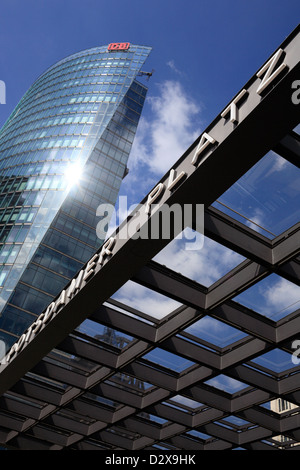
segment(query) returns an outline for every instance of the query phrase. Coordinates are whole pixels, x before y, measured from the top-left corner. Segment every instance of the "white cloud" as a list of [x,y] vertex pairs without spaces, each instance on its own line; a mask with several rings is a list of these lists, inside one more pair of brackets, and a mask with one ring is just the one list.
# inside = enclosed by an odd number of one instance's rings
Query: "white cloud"
[[200,406],[202,404],[196,401],[181,395],[177,395],[173,397],[169,400],[175,401],[180,404],[191,408],[196,408]]
[[170,80],[158,85],[159,95],[148,97],[148,103],[150,106],[151,116],[151,120],[141,119],[132,150],[130,158],[130,163],[135,169],[142,165],[146,165],[150,171],[158,175],[162,175],[170,169],[172,165],[194,141],[200,133],[199,125],[195,124],[199,119],[200,107],[188,95],[178,81],[172,81]]
[[264,228],[264,224],[263,220],[264,218],[264,214],[262,210],[258,208],[255,208],[253,214],[254,215],[249,216],[249,220],[246,220],[246,225],[247,225],[252,229],[260,233],[265,234]]
[[155,292],[145,287],[128,280],[128,282],[112,297],[116,300],[151,316],[158,319],[162,318],[180,306],[181,304],[169,298]]
[[246,387],[246,385],[239,381],[235,379],[228,377],[224,375],[220,375],[216,377],[207,381],[206,383],[218,389],[223,390],[226,392],[230,393],[234,393]]
[[276,155],[275,154],[274,159],[275,161],[273,167],[273,171],[280,171],[288,165],[288,161],[281,157],[282,156]]
[[182,72],[176,67],[175,62],[173,59],[167,62],[167,66],[173,71],[177,74],[182,75]]
[[243,257],[206,237],[197,250],[198,245],[194,245],[195,249],[186,249],[190,242],[184,240],[176,239],[169,243],[166,248],[159,253],[154,259],[158,262],[196,281],[205,286],[209,286],[245,259]]
[[268,310],[272,313],[272,317],[278,313],[283,311],[287,314],[290,313],[300,307],[300,288],[296,285],[286,280],[286,279],[281,278],[274,284],[264,289],[263,292],[264,297],[267,303]]
[[269,177],[272,173],[274,173],[282,171],[282,170],[287,168],[289,164],[289,162],[278,154],[277,154],[272,150],[268,152],[267,157],[267,159],[265,156],[264,160],[266,163],[266,167],[265,178]]

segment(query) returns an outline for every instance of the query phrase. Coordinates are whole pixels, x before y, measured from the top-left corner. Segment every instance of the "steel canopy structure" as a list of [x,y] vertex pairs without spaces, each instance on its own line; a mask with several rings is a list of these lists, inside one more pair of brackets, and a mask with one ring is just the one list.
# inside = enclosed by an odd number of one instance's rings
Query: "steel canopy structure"
[[[275,413],[267,404],[278,397],[300,406],[300,367],[297,363],[294,344],[300,339],[300,310],[295,310],[276,321],[236,300],[237,295],[247,292],[274,273],[300,288],[300,223],[293,224],[276,236],[269,237],[215,207],[215,202],[244,175],[268,154],[278,155],[299,171],[300,135],[294,130],[299,123],[300,31],[298,27],[215,119],[142,202],[140,229],[158,218],[159,211],[151,211],[152,201],[162,205],[204,205],[204,236],[238,254],[244,259],[208,287],[157,261],[157,256],[171,241],[163,238],[121,237],[136,215],[132,213],[57,298],[13,347],[0,366],[0,442],[11,449],[62,450],[211,450],[244,449],[253,450],[300,449],[300,413],[297,407],[282,414]],[[113,297],[129,280],[180,304],[176,309],[160,318],[118,301]],[[204,319],[211,319],[240,333],[239,339],[220,345],[201,336],[201,330],[192,335],[189,328]],[[266,367],[260,359],[275,351],[286,353],[290,359],[284,368]],[[240,385],[234,393],[216,385],[221,376]],[[95,332],[101,324],[103,335],[90,335],[80,326],[88,319]],[[165,354],[170,354],[172,365],[167,367],[158,361]],[[109,341],[106,335],[110,333],[123,341]],[[277,436],[284,436],[285,442],[277,440]],[[159,359],[153,360],[153,351]]]

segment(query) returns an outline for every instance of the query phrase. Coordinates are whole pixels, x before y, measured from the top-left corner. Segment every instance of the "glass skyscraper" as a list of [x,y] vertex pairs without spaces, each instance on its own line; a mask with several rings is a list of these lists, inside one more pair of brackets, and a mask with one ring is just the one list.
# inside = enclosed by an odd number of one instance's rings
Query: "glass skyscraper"
[[72,55],[56,63],[38,78],[23,97],[3,127],[0,133],[0,358],[78,271],[105,239],[105,231],[100,237],[96,229],[99,218],[96,214],[97,207],[104,203],[115,204],[122,180],[127,172],[127,162],[148,88],[138,81],[137,77],[142,74],[141,69],[152,48],[125,43],[117,43],[90,49]]

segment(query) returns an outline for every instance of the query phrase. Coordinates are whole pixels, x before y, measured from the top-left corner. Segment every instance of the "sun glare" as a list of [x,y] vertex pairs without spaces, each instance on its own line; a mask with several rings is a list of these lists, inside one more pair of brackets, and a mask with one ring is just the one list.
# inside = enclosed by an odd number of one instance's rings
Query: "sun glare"
[[67,182],[69,188],[75,185],[78,185],[80,181],[82,175],[83,169],[81,164],[79,163],[73,163],[68,166],[65,173],[66,178]]

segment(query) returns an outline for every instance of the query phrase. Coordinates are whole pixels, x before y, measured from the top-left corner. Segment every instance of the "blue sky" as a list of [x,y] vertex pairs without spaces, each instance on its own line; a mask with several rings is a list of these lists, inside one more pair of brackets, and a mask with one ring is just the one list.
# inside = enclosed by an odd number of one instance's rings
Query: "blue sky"
[[[6,83],[6,105],[0,105],[0,126],[4,123],[22,96],[37,77],[58,60],[80,50],[114,42],[128,42],[154,47],[144,69],[148,71],[156,70],[148,83],[149,90],[133,151],[129,161],[130,174],[124,180],[121,194],[129,196],[130,203],[138,203],[207,126],[231,100],[257,70],[297,25],[299,21],[300,5],[298,0],[116,0],[112,2],[99,0],[0,0],[0,79]],[[261,232],[261,225],[270,232],[262,232],[271,238],[282,231],[292,221],[284,219],[285,203],[294,204],[293,224],[299,219],[299,175],[294,168],[275,156],[268,155],[254,173],[249,174],[231,193],[224,195],[223,202],[242,211],[247,218],[244,222]],[[208,240],[200,250],[180,251],[179,241],[174,240],[156,259],[208,286],[239,263],[243,259]],[[258,307],[252,302],[260,297],[264,315],[276,318],[275,305],[278,312],[288,311],[289,303],[299,307],[299,289],[280,278],[270,277],[250,296],[238,299],[252,309]],[[176,304],[172,301],[150,294],[135,286],[126,285],[119,298],[125,300],[134,298],[135,306],[146,305],[160,317],[159,306],[172,310]],[[281,183],[280,196],[265,200],[261,192],[262,202],[255,204],[254,197],[262,187],[261,177],[268,172],[268,194],[272,194],[272,188]],[[201,330],[211,341],[220,342],[220,324],[212,320],[205,326],[201,323]],[[228,338],[239,338],[239,332],[228,331]]]
[[7,104],[0,107],[0,125],[4,121],[23,94],[37,77],[50,65],[62,58],[79,50],[112,42],[124,41],[153,46],[153,52],[147,64],[149,70],[155,69],[155,74],[150,83],[151,94],[157,94],[157,84],[177,79],[202,111],[198,124],[210,122],[273,51],[296,26],[299,20],[300,6],[296,0],[150,0],[131,0],[108,2],[101,0],[1,0],[0,11],[0,78],[7,83]]

